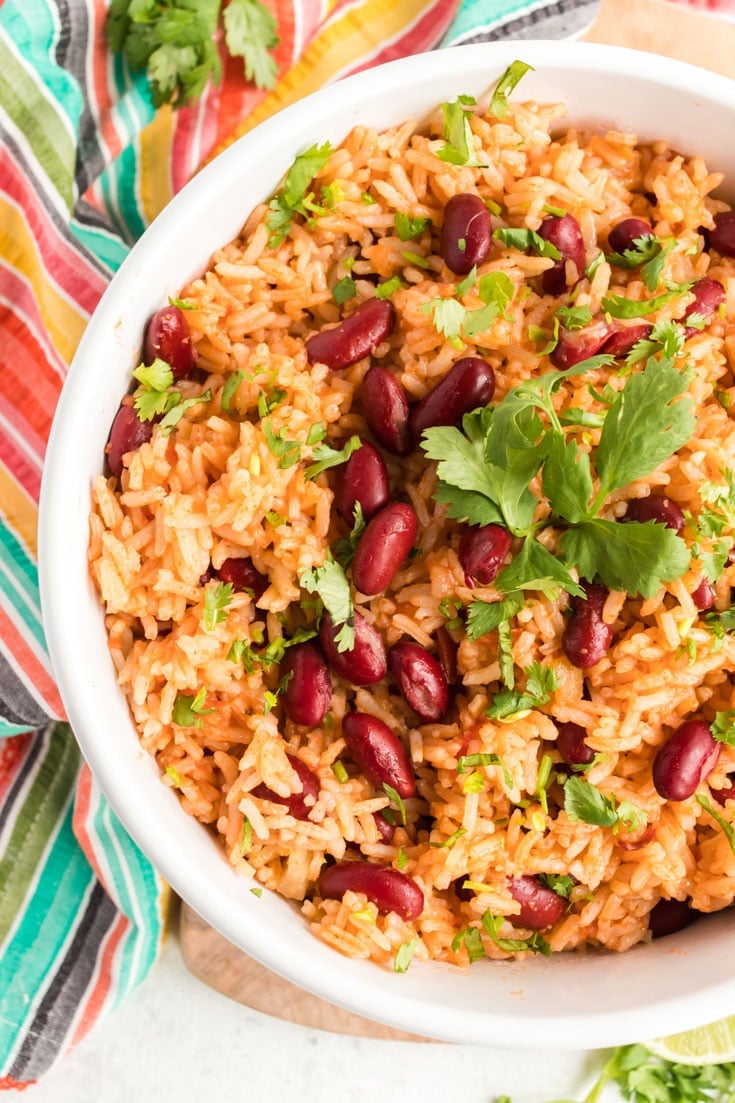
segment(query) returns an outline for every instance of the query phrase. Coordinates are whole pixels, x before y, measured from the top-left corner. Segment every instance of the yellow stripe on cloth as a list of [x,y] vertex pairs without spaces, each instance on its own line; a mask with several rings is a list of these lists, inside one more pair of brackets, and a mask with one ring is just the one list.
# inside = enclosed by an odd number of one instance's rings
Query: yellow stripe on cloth
[[174,115],[171,107],[165,104],[157,113],[153,121],[142,130],[139,141],[140,198],[146,223],[150,223],[170,201],[173,195],[170,167],[172,155],[172,146],[174,131]]
[[0,503],[2,503],[2,512],[9,526],[24,545],[27,551],[35,558],[37,551],[37,525],[38,513],[36,505],[28,496],[5,466],[0,461]]
[[393,0],[367,0],[339,15],[317,34],[298,62],[290,69],[273,90],[249,116],[238,126],[222,148],[283,108],[316,90],[347,68],[360,62],[403,32],[432,7],[433,3],[426,0],[401,0],[400,5]]
[[22,213],[15,205],[0,197],[0,255],[9,266],[26,279],[32,288],[43,323],[54,345],[66,363],[70,363],[87,322],[87,315],[75,307],[71,301],[59,291],[49,276],[33,235]]

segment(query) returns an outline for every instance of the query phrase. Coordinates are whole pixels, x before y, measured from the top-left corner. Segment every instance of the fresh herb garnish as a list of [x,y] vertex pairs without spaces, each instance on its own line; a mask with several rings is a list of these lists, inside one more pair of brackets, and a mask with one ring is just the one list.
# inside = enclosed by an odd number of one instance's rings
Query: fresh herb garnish
[[356,282],[349,276],[345,276],[336,283],[332,289],[332,295],[336,304],[339,305],[356,296]]
[[684,329],[678,323],[672,320],[660,320],[653,325],[650,335],[639,340],[633,347],[626,357],[626,365],[632,366],[660,353],[666,358],[673,360],[680,356],[683,350],[685,339]]
[[340,784],[343,784],[349,780],[349,775],[345,766],[341,760],[337,759],[332,765],[332,770],[337,780]]
[[322,566],[303,570],[299,580],[301,586],[310,593],[316,593],[330,616],[335,627],[339,628],[335,641],[339,652],[350,650],[354,647],[355,640],[354,621],[354,610],[349,583],[341,566],[333,560],[329,559]]
[[486,713],[489,719],[505,719],[518,713],[543,707],[549,703],[553,694],[560,684],[558,676],[552,669],[538,662],[534,662],[525,668],[526,680],[525,691],[505,689],[496,694]]
[[360,538],[365,529],[366,524],[360,502],[356,501],[354,509],[354,519],[352,529],[348,538],[340,538],[333,547],[334,556],[346,571],[353,561],[356,548]]
[[508,788],[512,788],[514,783],[513,778],[500,756],[496,754],[487,752],[480,752],[472,754],[460,756],[458,760],[457,772],[461,775],[478,766],[483,767],[494,765],[500,766],[503,772],[505,782]]
[[221,398],[221,407],[226,412],[231,412],[231,403],[237,392],[241,383],[244,379],[244,373],[241,369],[228,374],[222,389]]
[[540,256],[556,260],[562,259],[558,249],[552,242],[548,241],[535,231],[527,228],[516,228],[508,227],[496,229],[493,233],[493,239],[500,242],[509,247],[524,251],[532,247]]
[[407,972],[413,957],[415,950],[421,940],[417,937],[414,938],[400,945],[395,955],[394,962],[394,971],[397,973],[403,973]]
[[659,295],[647,300],[638,301],[615,295],[608,295],[602,298],[602,307],[605,312],[614,318],[629,319],[644,317],[657,311],[674,299],[688,293],[692,285],[692,281],[674,286]]
[[529,951],[547,956],[551,955],[551,948],[549,944],[537,930],[527,939],[513,939],[501,938],[498,932],[505,918],[501,916],[494,916],[488,909],[482,917],[482,927],[496,945],[505,952],[514,953]]
[[495,87],[488,108],[488,114],[500,119],[506,116],[508,109],[508,96],[512,92],[524,75],[535,67],[516,59],[507,68],[500,78]]
[[437,151],[438,158],[451,164],[475,167],[486,167],[483,163],[477,160],[473,142],[473,136],[469,121],[468,115],[472,113],[470,109],[476,105],[476,101],[472,96],[460,95],[456,101],[443,103],[442,105],[444,146]]
[[406,241],[414,239],[422,235],[432,224],[430,218],[419,216],[412,218],[405,214],[398,212],[395,216],[395,226],[396,232],[401,241]]
[[729,822],[725,818],[721,813],[716,810],[709,799],[702,794],[696,793],[696,800],[705,810],[719,825],[726,837],[733,853],[735,853],[735,827]]
[[388,300],[397,291],[403,286],[403,282],[397,275],[378,285],[375,291],[375,297],[382,301]]
[[276,435],[269,419],[262,419],[262,427],[268,447],[271,453],[278,458],[278,469],[287,469],[298,463],[301,457],[301,446],[299,442],[287,439],[285,427],[281,427]]
[[717,741],[735,748],[735,710],[731,709],[726,711],[716,713],[715,717],[710,727],[712,735]]
[[[135,72],[146,68],[152,102],[156,108],[167,102],[180,107],[199,99],[211,77],[215,84],[221,80],[222,68],[216,42],[222,0],[112,0],[105,24],[105,35],[112,51],[122,55]],[[225,45],[231,57],[243,57],[245,78],[260,88],[273,88],[277,74],[277,65],[270,51],[278,45],[277,22],[269,9],[258,0],[229,0],[222,17]]]
[[467,630],[467,637],[474,640],[478,639],[496,629],[504,622],[510,620],[523,606],[523,598],[520,594],[497,602],[489,603],[478,601],[472,602],[468,609]]
[[515,683],[515,672],[512,647],[512,638],[509,620],[504,620],[498,626],[498,657],[501,680],[507,690],[513,690]]
[[270,201],[266,224],[270,234],[268,245],[274,249],[281,244],[288,233],[295,214],[307,215],[306,201],[309,186],[313,179],[326,164],[333,150],[330,142],[326,142],[321,145],[315,144],[302,154],[296,157],[286,175],[283,186]]
[[184,727],[202,728],[203,724],[203,717],[216,711],[214,708],[204,708],[207,697],[206,689],[202,687],[195,695],[177,694],[172,712],[172,719],[175,724]]
[[204,611],[203,622],[205,631],[209,632],[213,631],[217,624],[222,623],[227,617],[227,609],[231,602],[234,589],[232,583],[220,583],[214,586],[208,586],[205,591],[204,600]]
[[345,463],[355,451],[361,447],[361,440],[359,436],[352,436],[346,443],[342,449],[337,450],[326,444],[320,444],[314,450],[312,458],[314,462],[305,469],[303,477],[307,480],[312,480],[324,471],[335,466]]
[[637,830],[647,823],[647,816],[641,809],[627,801],[618,803],[614,796],[606,796],[593,784],[581,778],[573,776],[568,778],[564,785],[565,801],[565,811],[569,819],[605,827],[612,827],[616,833],[621,824],[629,831]]
[[558,309],[556,315],[562,325],[568,330],[575,330],[583,328],[591,322],[592,318],[592,312],[590,307],[586,305],[578,306],[563,306]]
[[[403,800],[399,793],[392,787],[388,784],[384,782],[383,788],[390,801],[398,811],[402,825],[405,827],[407,823],[407,815],[405,805]],[[383,810],[383,814],[385,817],[385,810]]]
[[433,848],[451,848],[458,839],[467,833],[465,828],[460,828],[442,842],[430,842],[429,845]]
[[575,877],[568,875],[562,875],[550,873],[538,874],[539,881],[558,895],[565,899],[569,899],[570,894],[576,883]]
[[240,846],[240,852],[241,856],[252,851],[253,839],[253,831],[252,824],[246,816],[243,822],[243,828]]
[[483,944],[480,930],[475,927],[470,927],[462,930],[457,933],[452,940],[451,948],[454,953],[458,953],[461,947],[464,946],[468,954],[470,965],[486,956]]
[[200,395],[182,399],[178,391],[169,392],[170,397],[175,397],[177,402],[171,404],[158,425],[159,432],[166,436],[172,431],[189,409],[202,403],[210,402],[212,398],[212,391],[208,389]]
[[180,397],[180,393],[170,391],[174,381],[173,373],[167,362],[157,357],[150,365],[142,364],[132,372],[133,376],[141,385],[134,393],[134,406],[141,421],[149,421],[165,413],[171,407],[173,394],[173,405]]
[[625,250],[622,254],[616,253],[609,254],[606,259],[612,265],[620,268],[635,269],[640,267],[643,280],[649,291],[654,291],[660,284],[664,261],[676,244],[676,240],[672,238],[660,239],[651,233],[640,237],[634,240],[631,247]]

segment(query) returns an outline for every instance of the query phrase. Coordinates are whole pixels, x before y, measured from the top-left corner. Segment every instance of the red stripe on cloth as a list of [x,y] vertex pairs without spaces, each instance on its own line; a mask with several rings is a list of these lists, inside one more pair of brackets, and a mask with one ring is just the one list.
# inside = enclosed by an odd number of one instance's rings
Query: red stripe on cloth
[[107,879],[103,874],[98,862],[95,848],[88,830],[88,819],[91,803],[93,782],[91,772],[88,766],[84,763],[78,776],[76,789],[72,823],[72,830],[97,878],[104,887],[107,883]]
[[106,282],[100,273],[86,262],[82,254],[66,240],[54,223],[31,182],[27,179],[7,148],[0,146],[0,178],[2,182],[2,191],[22,210],[46,270],[57,285],[86,313],[92,312],[106,286]]
[[459,5],[459,0],[437,0],[430,8],[423,12],[419,19],[402,33],[356,65],[342,72],[340,76],[356,73],[386,62],[428,50],[437,44],[450,26]]
[[[54,370],[23,319],[9,308],[0,305],[0,330],[3,334],[2,350],[0,354],[0,401],[4,414],[16,427],[38,458],[42,462],[53,416],[63,382],[59,370]],[[10,438],[0,442],[0,451],[6,445],[12,447]],[[19,472],[12,462],[9,466],[18,478]],[[28,490],[36,499],[38,495]]]
[[[0,1077],[0,1091],[13,1090],[21,1092],[30,1086],[36,1085],[37,1081],[33,1080],[23,1082],[14,1080],[12,1077],[7,1076],[5,1077]],[[0,0],[0,5],[1,7],[2,0]]]
[[97,979],[87,998],[73,1034],[70,1045],[73,1047],[83,1040],[104,1012],[104,1005],[113,983],[115,955],[125,935],[131,926],[130,922],[122,912],[103,943],[102,954],[98,964]]
[[61,719],[65,719],[65,711],[58,691],[50,675],[2,607],[0,607],[0,641],[2,641],[2,648],[14,668],[19,667],[23,673],[26,684],[33,689],[47,712],[52,716]]
[[29,732],[6,738],[0,741],[0,804],[4,800],[21,768],[33,740],[34,732]]

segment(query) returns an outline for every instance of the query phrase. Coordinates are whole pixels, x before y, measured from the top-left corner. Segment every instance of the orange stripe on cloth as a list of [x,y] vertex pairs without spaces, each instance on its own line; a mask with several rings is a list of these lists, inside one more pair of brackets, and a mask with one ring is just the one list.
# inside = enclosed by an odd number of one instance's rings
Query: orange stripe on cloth
[[39,251],[38,244],[31,233],[24,215],[16,206],[0,195],[0,256],[26,280],[33,290],[42,320],[48,331],[54,344],[66,363],[70,362],[86,325],[87,316],[81,311],[52,283]]
[[58,691],[49,672],[4,609],[0,606],[0,649],[12,668],[31,693],[51,716],[61,719],[65,718],[65,711]]

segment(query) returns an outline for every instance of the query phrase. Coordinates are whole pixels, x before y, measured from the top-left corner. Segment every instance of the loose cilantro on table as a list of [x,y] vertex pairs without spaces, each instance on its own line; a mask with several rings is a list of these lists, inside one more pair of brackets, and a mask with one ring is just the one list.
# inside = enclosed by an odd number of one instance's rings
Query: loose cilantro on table
[[[221,80],[222,68],[216,40],[223,0],[111,0],[105,24],[105,35],[112,51],[123,56],[134,72],[146,69],[152,103],[157,107],[169,102],[178,108],[198,99],[211,78],[215,84]],[[260,88],[273,88],[277,74],[277,65],[270,51],[279,45],[276,19],[268,8],[258,0],[229,0],[222,16],[225,44],[229,55],[243,58],[245,78]]]
[[354,618],[354,608],[349,583],[341,566],[333,560],[327,559],[322,566],[303,570],[299,580],[301,585],[307,592],[317,594],[326,610],[329,614],[335,627],[340,629],[335,638],[339,652],[353,649],[355,641]]
[[270,234],[268,245],[274,249],[281,244],[289,232],[294,215],[299,214],[307,216],[308,212],[305,203],[309,197],[308,188],[314,178],[325,166],[333,150],[332,144],[328,141],[320,145],[315,144],[303,153],[297,156],[287,173],[283,185],[269,202],[269,213],[266,219],[266,224]]
[[477,104],[473,96],[459,95],[456,101],[442,103],[444,145],[436,152],[440,160],[456,165],[465,165],[471,167],[487,167],[483,163],[477,160],[474,147],[473,136],[469,121],[470,110]]
[[493,91],[488,108],[488,115],[501,119],[506,116],[508,109],[508,97],[522,78],[528,71],[532,71],[534,67],[520,60],[514,60],[507,68],[498,81]]
[[621,824],[627,831],[633,831],[645,826],[648,817],[641,809],[627,801],[618,803],[614,796],[606,796],[593,784],[581,778],[572,776],[568,778],[564,785],[565,803],[565,811],[570,820],[606,827],[612,827],[616,834]]

